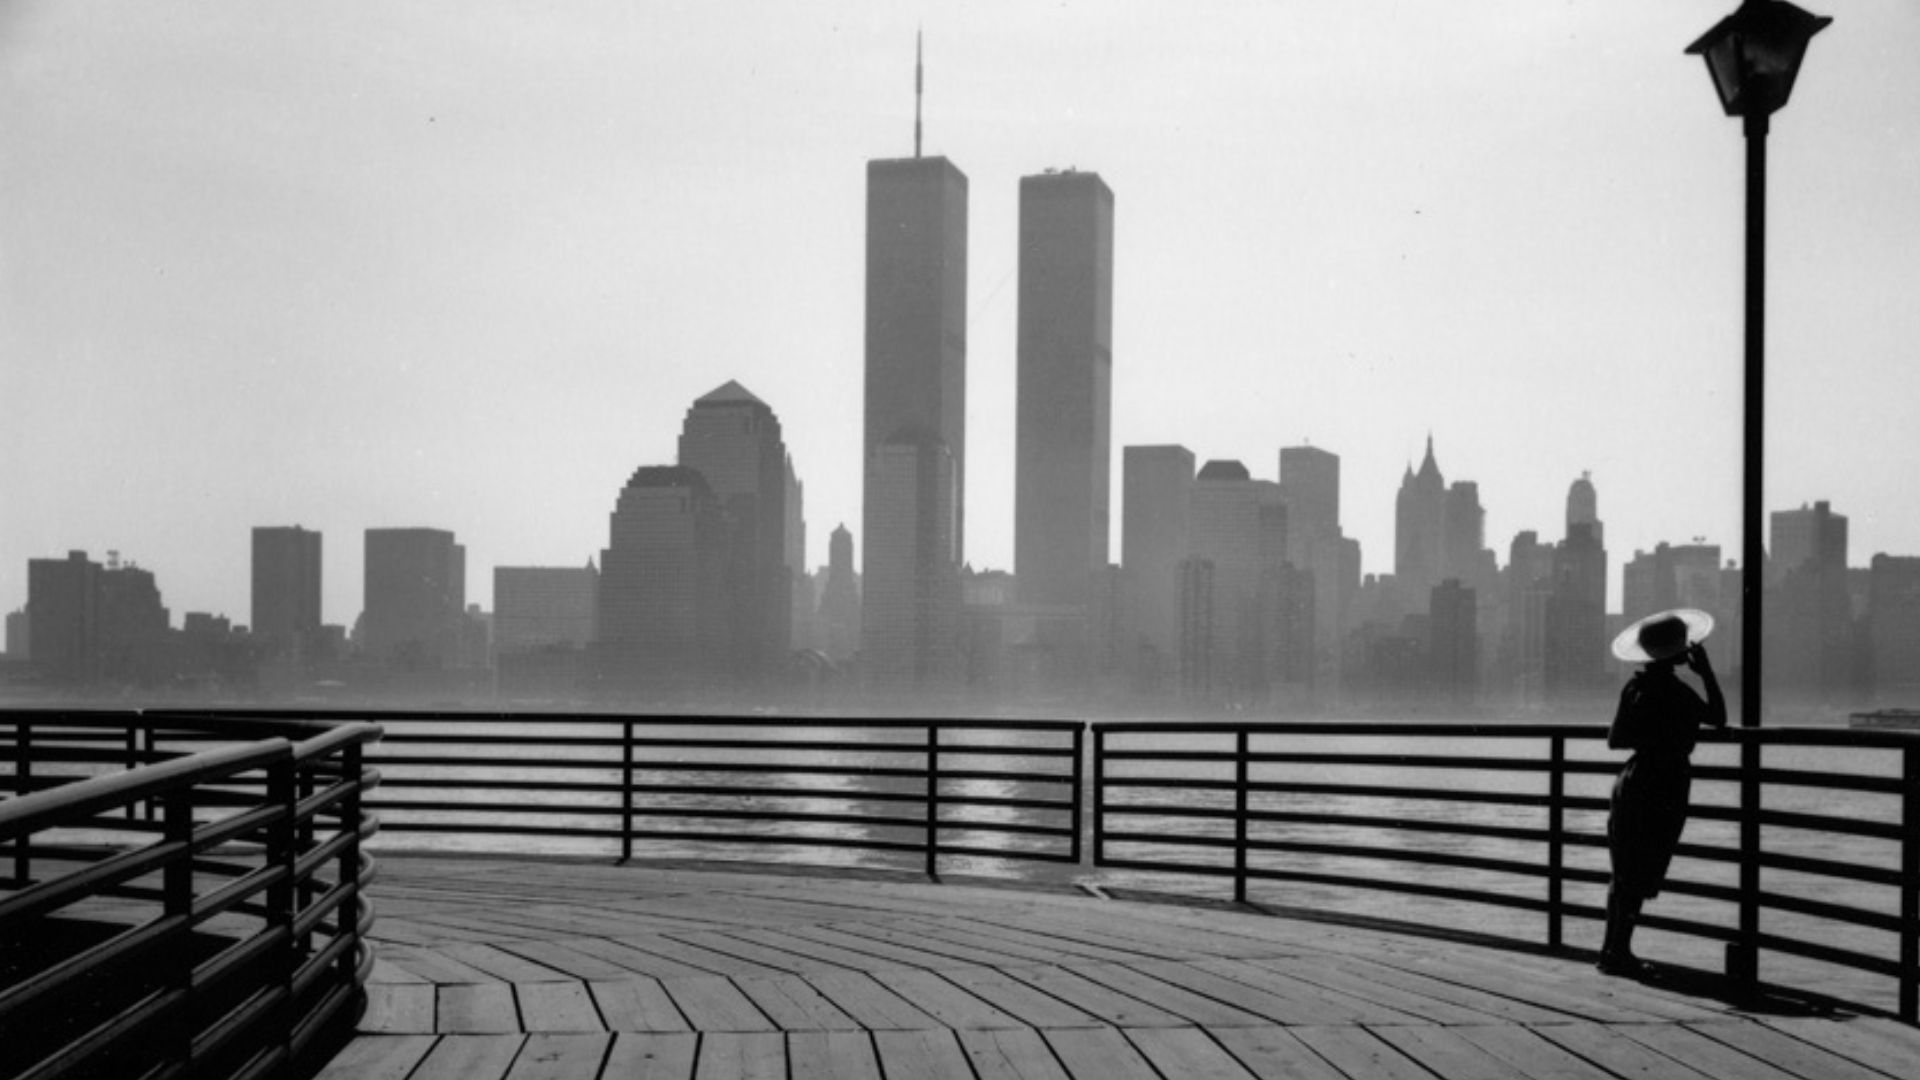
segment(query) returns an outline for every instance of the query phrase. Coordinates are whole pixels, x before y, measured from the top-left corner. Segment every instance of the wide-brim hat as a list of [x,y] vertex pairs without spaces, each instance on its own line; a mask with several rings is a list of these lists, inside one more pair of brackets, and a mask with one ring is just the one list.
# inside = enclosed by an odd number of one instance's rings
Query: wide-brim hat
[[1713,616],[1701,610],[1681,608],[1664,611],[1643,617],[1623,629],[1612,643],[1611,652],[1620,660],[1631,662],[1645,662],[1667,659],[1681,654],[1707,637],[1715,626]]

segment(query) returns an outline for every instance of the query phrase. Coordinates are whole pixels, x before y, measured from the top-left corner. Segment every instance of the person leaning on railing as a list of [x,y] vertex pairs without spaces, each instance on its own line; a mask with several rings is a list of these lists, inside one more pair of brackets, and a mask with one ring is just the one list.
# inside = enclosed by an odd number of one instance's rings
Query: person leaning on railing
[[[1614,784],[1607,830],[1612,876],[1608,892],[1606,932],[1597,968],[1604,974],[1643,977],[1649,970],[1631,951],[1631,938],[1643,904],[1659,893],[1688,816],[1691,754],[1701,726],[1718,728],[1727,725],[1727,706],[1702,642],[1713,627],[1711,615],[1688,608],[1650,615],[1628,627],[1613,641],[1612,652],[1620,659],[1645,665],[1626,683],[1607,739],[1611,748],[1634,751]],[[1706,700],[1676,675],[1682,662],[1699,677],[1706,691]]]

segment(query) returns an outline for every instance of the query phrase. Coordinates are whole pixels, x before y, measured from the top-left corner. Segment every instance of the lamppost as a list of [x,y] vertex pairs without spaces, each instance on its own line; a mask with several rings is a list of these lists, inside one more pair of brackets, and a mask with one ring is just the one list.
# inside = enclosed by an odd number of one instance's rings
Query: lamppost
[[[1764,398],[1764,293],[1766,144],[1770,115],[1786,105],[1811,37],[1832,22],[1780,0],[1743,0],[1740,7],[1687,48],[1685,53],[1703,56],[1726,115],[1741,117],[1747,145],[1743,541],[1742,550],[1741,727],[1759,727],[1761,714]],[[1741,801],[1740,940],[1728,948],[1727,973],[1750,985],[1757,977],[1759,805],[1759,745],[1750,737],[1741,742]]]

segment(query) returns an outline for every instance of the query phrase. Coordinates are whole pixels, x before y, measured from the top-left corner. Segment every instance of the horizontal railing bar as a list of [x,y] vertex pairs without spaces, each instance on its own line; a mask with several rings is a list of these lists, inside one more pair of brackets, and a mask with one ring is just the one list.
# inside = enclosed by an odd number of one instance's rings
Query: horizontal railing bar
[[597,839],[618,840],[622,834],[618,828],[589,829],[584,827],[511,824],[507,823],[487,824],[460,822],[409,821],[401,818],[382,820],[381,833],[398,832],[485,835],[504,835],[593,838]]
[[17,1080],[50,1080],[67,1075],[91,1057],[139,1033],[176,1010],[188,995],[184,989],[159,989],[71,1040],[29,1070],[18,1075]]
[[94,893],[115,887],[149,874],[171,861],[187,856],[187,844],[172,840],[134,849],[91,863],[84,868],[51,881],[38,883],[30,889],[0,899],[0,922],[45,915]]
[[[1458,802],[1479,802],[1498,805],[1551,806],[1552,798],[1545,794],[1322,783],[1268,782],[1250,782],[1246,786],[1249,793],[1302,794]],[[1178,778],[1109,777],[1102,779],[1102,787],[1113,788],[1182,790],[1235,790],[1236,784],[1231,780],[1201,780]],[[1563,799],[1562,805],[1569,805],[1570,801]]]
[[191,920],[195,926],[221,914],[287,878],[290,871],[283,865],[271,864],[256,869],[250,873],[212,891],[195,897],[191,906]]
[[756,845],[776,846],[789,845],[816,847],[854,847],[878,850],[908,852],[918,854],[925,850],[920,841],[908,842],[885,841],[862,837],[830,837],[795,835],[770,836],[759,834],[708,832],[681,832],[665,830],[634,830],[629,834],[636,840],[660,840],[680,842],[700,842],[747,846]]
[[1054,852],[983,848],[952,845],[943,843],[937,846],[938,854],[948,856],[963,856],[999,859],[1013,859],[1030,861],[1072,863],[1076,861],[1067,854]]
[[290,744],[284,739],[270,739],[254,744],[224,748],[153,765],[145,769],[106,774],[79,784],[66,785],[0,802],[0,841],[56,824],[62,818],[82,816],[154,797],[180,787],[199,783],[292,758]]
[[1067,839],[1072,839],[1073,830],[1064,826],[1050,826],[1015,823],[1001,823],[979,822],[942,818],[938,824],[939,830],[953,832],[978,832],[1017,835],[1027,835]]
[[91,973],[114,964],[127,961],[187,930],[189,921],[185,915],[161,915],[71,956],[0,991],[0,1022],[18,1010],[57,1003],[62,996],[77,989],[77,984]]
[[[1904,839],[1905,834],[1900,825],[1762,808],[1753,817],[1762,825],[1897,841]],[[1688,812],[1691,819],[1741,822],[1744,818],[1740,807],[1694,803]]]

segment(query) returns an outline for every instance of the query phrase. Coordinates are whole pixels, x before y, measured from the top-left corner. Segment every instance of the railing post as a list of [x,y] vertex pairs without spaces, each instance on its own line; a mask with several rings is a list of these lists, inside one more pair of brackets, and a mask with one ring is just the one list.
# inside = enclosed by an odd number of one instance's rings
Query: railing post
[[633,851],[634,786],[635,768],[634,721],[630,718],[623,722],[622,759],[622,807],[621,860],[624,864],[632,859]]
[[[125,730],[124,744],[125,760],[125,771],[131,772],[139,767],[137,732],[138,718],[130,719]],[[137,820],[138,812],[137,801],[131,801],[123,808],[124,817],[129,821]]]
[[[15,743],[15,797],[23,797],[31,792],[32,760],[32,724],[28,721],[18,719],[15,723],[16,736]],[[24,834],[13,840],[14,862],[13,875],[14,887],[23,890],[29,885],[31,865],[31,835]]]
[[[314,818],[295,822],[294,844],[296,855],[310,850],[316,845]],[[295,791],[296,805],[314,794],[315,778],[311,769],[295,771]],[[310,879],[295,881],[297,909],[304,910],[319,894]],[[297,939],[296,950],[304,955],[311,952],[312,936],[310,932]]]
[[1248,778],[1249,731],[1242,726],[1236,733],[1235,768],[1235,799],[1234,898],[1236,903],[1245,903],[1247,896]]
[[193,812],[192,789],[189,785],[163,796],[163,841],[178,848],[164,865],[162,877],[163,915],[178,921],[163,952],[167,957],[171,985],[181,994],[175,1011],[177,1022],[163,1026],[169,1032],[168,1049],[174,1058],[184,1064],[191,1061],[195,1020],[192,996],[194,963],[191,944],[193,893]]
[[280,934],[283,939],[277,949],[280,982],[284,997],[280,1010],[282,1019],[279,1025],[290,1053],[291,1035],[298,1012],[293,996],[293,984],[301,958],[292,932],[296,913],[295,889],[297,854],[295,848],[295,815],[298,807],[295,775],[298,768],[293,758],[289,757],[268,767],[265,791],[266,802],[280,811],[266,830],[265,860],[267,865],[281,868],[284,876],[268,888],[266,898],[266,920],[268,932]]
[[1739,730],[1740,746],[1740,839],[1738,937],[1726,947],[1726,974],[1739,988],[1752,989],[1758,981],[1759,893],[1759,821],[1761,794],[1758,780],[1761,758],[1757,729],[1743,728]]
[[351,988],[356,985],[359,953],[364,944],[359,938],[359,927],[364,902],[359,890],[361,863],[360,837],[364,812],[362,804],[363,744],[354,740],[341,748],[341,775],[349,790],[341,803],[341,826],[348,838],[338,857],[337,878],[347,890],[336,914],[338,933],[346,936],[354,943],[340,954],[337,971],[341,984]]
[[929,723],[927,730],[928,743],[926,793],[925,872],[930,879],[937,880],[938,838],[940,798],[939,791],[939,756],[940,728],[938,723]]
[[1081,846],[1083,781],[1084,733],[1087,725],[1083,723],[1072,729],[1072,766],[1070,782],[1071,809],[1070,814],[1070,828],[1071,832],[1069,862],[1074,865],[1080,864],[1082,845]]
[[1096,724],[1093,728],[1091,801],[1090,814],[1092,825],[1092,847],[1093,865],[1097,867],[1105,864],[1104,810],[1105,776],[1107,731]]
[[1899,1016],[1909,1024],[1920,1022],[1920,747],[1910,746],[1903,749],[1903,816],[1901,914],[1903,924],[1900,943]]
[[1563,856],[1565,763],[1565,736],[1556,734],[1550,737],[1550,756],[1548,824],[1549,841],[1548,866],[1548,946],[1556,950],[1563,945]]

